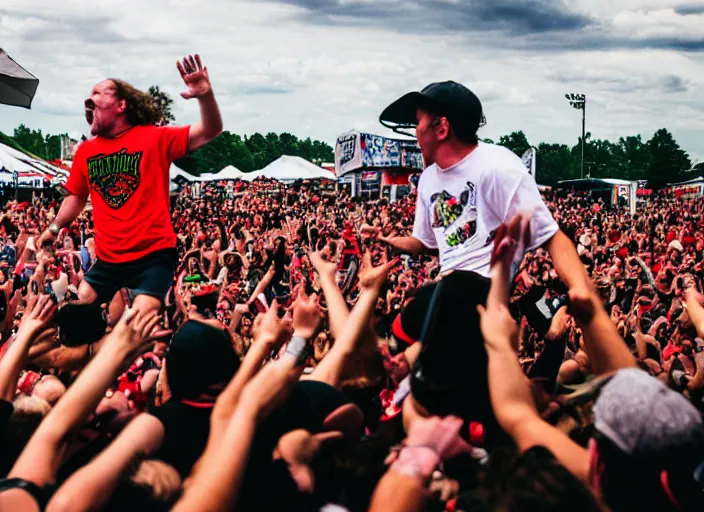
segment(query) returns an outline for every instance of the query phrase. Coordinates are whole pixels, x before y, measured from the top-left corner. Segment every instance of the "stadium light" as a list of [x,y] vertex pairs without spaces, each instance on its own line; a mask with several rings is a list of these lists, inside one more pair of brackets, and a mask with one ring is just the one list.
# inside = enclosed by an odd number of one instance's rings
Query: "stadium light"
[[566,99],[569,101],[571,106],[576,109],[582,111],[582,146],[581,169],[581,179],[584,175],[584,159],[585,137],[586,133],[585,129],[586,117],[586,94],[578,94],[572,93],[570,94],[565,94]]

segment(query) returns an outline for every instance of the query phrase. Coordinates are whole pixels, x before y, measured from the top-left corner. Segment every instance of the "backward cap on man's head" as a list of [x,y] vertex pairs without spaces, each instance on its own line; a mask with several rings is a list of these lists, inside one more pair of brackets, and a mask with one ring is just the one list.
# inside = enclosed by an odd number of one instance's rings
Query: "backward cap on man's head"
[[604,387],[594,407],[595,425],[596,430],[610,440],[626,455],[653,464],[667,464],[669,460],[699,449],[704,450],[696,433],[697,429],[702,423],[702,416],[693,405],[680,394],[669,389],[661,382],[640,369],[630,368],[618,371]]
[[482,105],[478,97],[466,87],[454,81],[446,81],[428,85],[419,92],[411,92],[406,94],[387,107],[380,116],[380,123],[392,129],[396,128],[413,127],[417,124],[416,113],[419,108],[426,110],[434,114],[446,117],[454,124],[460,124],[475,130],[484,125],[485,121]]

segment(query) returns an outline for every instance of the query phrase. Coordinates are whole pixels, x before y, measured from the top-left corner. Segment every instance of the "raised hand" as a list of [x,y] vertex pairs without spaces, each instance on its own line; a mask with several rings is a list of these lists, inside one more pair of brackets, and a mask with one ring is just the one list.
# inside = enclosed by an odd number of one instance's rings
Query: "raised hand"
[[396,258],[388,262],[377,267],[374,267],[371,260],[371,254],[368,250],[363,257],[361,270],[359,274],[360,284],[362,288],[371,290],[375,289],[378,291],[383,285],[389,273],[398,263],[400,259]]
[[277,347],[289,339],[292,333],[292,323],[290,317],[287,316],[282,319],[278,318],[279,307],[278,303],[275,299],[272,304],[266,312],[257,316],[253,322],[252,330],[255,342],[260,343],[266,343],[271,345],[272,349]]
[[121,341],[127,343],[132,351],[137,351],[149,342],[150,338],[157,329],[160,318],[158,312],[154,311],[145,315],[140,314],[136,309],[126,309],[116,326],[111,333],[110,337]]
[[32,306],[30,312],[24,315],[20,324],[18,331],[18,335],[22,334],[32,337],[42,330],[49,322],[56,311],[56,305],[49,295],[41,295]]
[[325,277],[334,280],[337,272],[337,267],[336,263],[327,261],[324,259],[321,251],[317,251],[309,253],[309,258],[313,266],[318,274],[321,278]]
[[292,307],[293,315],[293,326],[295,335],[303,337],[307,340],[311,340],[316,332],[323,316],[317,296],[314,295],[308,296],[303,288],[301,288]]
[[188,90],[180,94],[184,99],[199,98],[211,93],[212,89],[208,74],[207,67],[204,67],[201,61],[200,56],[196,54],[195,56],[188,56],[184,57],[183,61],[177,61],[177,67]]
[[567,332],[569,328],[571,318],[567,311],[567,306],[562,306],[556,313],[552,319],[550,327],[544,338],[549,341],[554,341],[561,340]]

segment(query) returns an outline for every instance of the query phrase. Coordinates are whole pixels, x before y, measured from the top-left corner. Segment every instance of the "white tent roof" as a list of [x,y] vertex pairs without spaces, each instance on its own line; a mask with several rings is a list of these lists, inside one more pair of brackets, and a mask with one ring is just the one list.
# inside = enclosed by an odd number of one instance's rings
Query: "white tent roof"
[[241,171],[237,168],[231,165],[229,165],[220,171],[216,173],[206,173],[200,176],[199,181],[209,182],[218,181],[244,179],[247,174]]
[[248,181],[252,181],[257,178],[261,177],[283,181],[309,180],[320,179],[335,179],[334,174],[305,160],[301,157],[284,155],[261,170],[245,175],[244,179]]
[[223,180],[231,180],[242,179],[246,174],[237,168],[231,165],[229,165],[223,169],[215,175],[218,179]]
[[43,160],[35,158],[4,144],[0,144],[0,168],[3,167],[10,171],[25,172],[38,172],[50,179],[55,178],[62,182],[66,182],[69,172],[64,169],[54,166]]
[[678,186],[692,184],[698,183],[704,181],[704,176],[700,176],[683,182],[671,184],[669,185],[674,186]]
[[170,167],[169,173],[170,179],[172,182],[176,180],[176,178],[180,177],[190,182],[197,181],[200,179],[186,172],[179,168],[174,164],[172,163]]

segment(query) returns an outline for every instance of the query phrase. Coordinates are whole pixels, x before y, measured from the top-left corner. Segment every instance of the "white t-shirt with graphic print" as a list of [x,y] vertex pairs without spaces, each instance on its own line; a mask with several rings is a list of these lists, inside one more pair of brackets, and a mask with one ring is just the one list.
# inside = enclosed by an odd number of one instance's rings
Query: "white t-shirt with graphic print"
[[527,171],[520,158],[505,147],[480,142],[478,147],[460,162],[447,169],[441,169],[435,164],[428,167],[420,176],[413,236],[422,242],[426,247],[439,250],[442,273],[452,270],[472,271],[489,278],[490,264],[494,234],[500,225],[518,213],[531,212],[531,249],[538,247],[552,238],[558,230],[558,226],[542,199],[533,178]]

